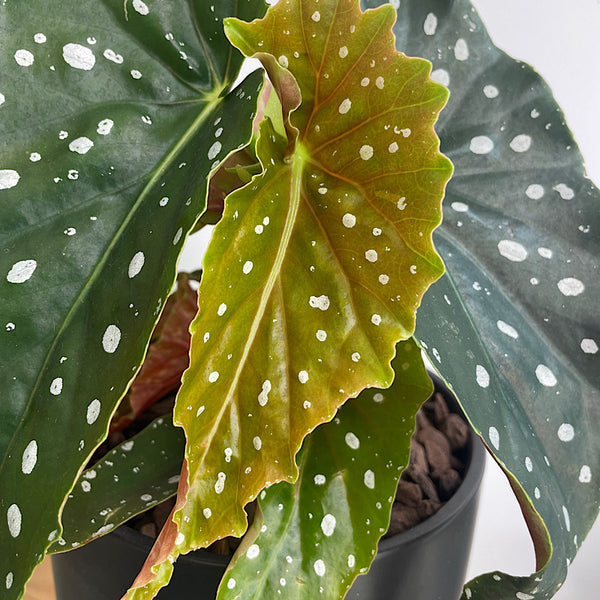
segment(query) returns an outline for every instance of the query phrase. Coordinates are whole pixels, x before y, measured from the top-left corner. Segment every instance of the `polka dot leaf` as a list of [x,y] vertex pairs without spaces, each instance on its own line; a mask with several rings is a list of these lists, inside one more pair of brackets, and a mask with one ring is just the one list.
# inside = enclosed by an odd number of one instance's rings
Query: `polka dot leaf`
[[[401,0],[395,29],[398,50],[433,61],[432,77],[450,88],[449,107],[442,113],[438,128],[442,151],[452,160],[456,170],[444,200],[444,221],[433,237],[448,270],[426,295],[418,314],[416,334],[438,371],[450,382],[472,422],[512,482],[534,538],[539,572],[529,577],[515,577],[499,573],[482,577],[469,584],[464,599],[550,598],[562,584],[569,565],[597,516],[600,496],[600,352],[600,332],[597,303],[600,292],[599,264],[600,192],[585,175],[582,157],[547,84],[528,65],[515,61],[494,47],[477,13],[467,0]],[[371,8],[382,2],[370,1],[363,3]]]
[[[444,88],[429,79],[430,64],[403,56],[394,50],[392,6],[362,14],[356,1],[320,1],[321,18],[303,2],[296,0],[271,6],[264,21],[225,21],[227,37],[247,55],[261,58],[281,102],[284,128],[274,127],[269,119],[262,122],[256,152],[264,170],[247,185],[229,196],[206,255],[199,295],[199,314],[192,326],[191,368],[185,373],[175,409],[175,421],[186,429],[189,488],[179,486],[180,507],[175,514],[179,543],[166,531],[171,547],[160,546],[162,557],[206,546],[223,535],[241,535],[248,525],[243,507],[267,485],[297,479],[295,456],[306,434],[333,416],[339,406],[368,386],[388,387],[394,375],[390,365],[398,341],[412,336],[415,312],[427,287],[440,276],[443,266],[431,243],[431,232],[439,223],[441,198],[452,167],[440,153],[433,125],[447,98]],[[164,568],[148,562],[129,600],[157,590],[153,572]]]
[[419,350],[413,341],[399,343],[393,365],[397,374],[393,385],[387,390],[367,389],[343,406],[333,421],[320,426],[306,438],[297,459],[300,475],[295,484],[280,482],[261,493],[257,515],[223,578],[217,598],[221,600],[266,600],[280,598],[321,598],[331,600],[342,598],[356,577],[367,570],[377,549],[378,540],[387,529],[400,472],[408,463],[416,411],[432,392],[431,382],[423,367]]
[[362,14],[356,1],[321,0],[318,15],[304,2],[292,0],[272,5],[263,21],[225,21],[227,37],[247,55],[261,58],[281,102],[284,127],[274,127],[269,119],[262,122],[256,152],[264,170],[249,183],[229,196],[206,255],[199,295],[199,314],[192,326],[191,367],[184,375],[175,410],[175,422],[184,427],[188,441],[186,456],[189,488],[182,482],[174,525],[169,524],[155,547],[161,558],[147,562],[128,600],[156,593],[170,567],[167,559],[230,534],[241,535],[248,525],[243,506],[269,484],[297,479],[295,457],[304,437],[319,424],[331,419],[340,405],[366,387],[390,385],[394,374],[390,366],[398,340],[410,338],[414,329],[415,312],[427,287],[440,276],[443,266],[431,243],[431,232],[439,223],[441,199],[452,165],[440,153],[433,125],[447,98],[444,88],[429,79],[430,63],[408,58],[395,51],[391,30],[395,16],[391,6]]
[[227,155],[248,142],[262,76],[257,73],[232,93],[228,93],[243,59],[223,35],[222,21],[225,16],[256,17],[265,11],[263,0],[223,0],[211,6],[201,1],[135,2],[64,0],[59,3],[21,2],[1,4],[0,103],[0,299],[0,385],[4,393],[0,406],[0,596],[7,600],[19,599],[35,565],[43,558],[52,532],[60,533],[59,514],[64,501],[95,448],[105,438],[110,417],[141,362],[153,327],[175,279],[176,263],[186,237],[205,206],[207,176]]
[[183,456],[185,440],[182,430],[173,426],[170,419],[161,417],[157,419],[138,434],[116,447],[90,468],[82,473],[67,500],[62,516],[63,533],[55,539],[47,552],[54,553],[69,550],[108,533],[132,517],[143,512],[176,494]]

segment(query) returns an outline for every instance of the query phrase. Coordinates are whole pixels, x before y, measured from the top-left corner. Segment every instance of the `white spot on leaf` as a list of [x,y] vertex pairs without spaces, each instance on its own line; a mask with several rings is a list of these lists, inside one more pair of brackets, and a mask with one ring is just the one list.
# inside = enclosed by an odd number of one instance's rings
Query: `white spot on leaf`
[[220,152],[222,148],[222,146],[221,142],[217,141],[212,144],[212,145],[209,149],[208,153],[207,155],[209,160],[213,160]]
[[145,262],[145,256],[143,252],[139,251],[133,256],[130,262],[128,269],[128,277],[131,279],[138,275],[143,267]]
[[17,262],[13,265],[6,278],[10,283],[19,284],[23,283],[31,278],[37,267],[37,262],[32,259]]
[[321,528],[323,532],[326,537],[331,537],[335,531],[336,523],[336,519],[334,515],[330,514],[326,514],[323,518],[321,522]]
[[564,183],[560,183],[552,188],[557,191],[563,200],[570,200],[574,198],[575,194],[573,190]]
[[325,575],[326,569],[325,563],[322,559],[318,559],[314,564],[314,570],[317,575],[321,577]]
[[340,104],[338,108],[339,113],[341,114],[345,114],[349,112],[351,108],[352,104],[351,100],[349,98],[345,98]]
[[426,35],[431,36],[435,34],[437,29],[438,21],[436,15],[433,13],[429,13],[426,18],[424,22],[423,28]]
[[582,483],[590,483],[592,479],[592,475],[590,467],[587,465],[583,465],[580,470],[579,475],[579,481]]
[[542,185],[536,184],[532,184],[527,187],[526,192],[527,197],[533,200],[537,200],[541,199],[544,195],[544,189]]
[[377,251],[373,249],[370,249],[365,252],[365,258],[370,262],[376,262],[378,259],[378,255]]
[[476,381],[480,387],[485,388],[489,387],[490,379],[489,373],[487,371],[482,365],[476,365]]
[[121,340],[121,331],[116,325],[112,324],[108,326],[103,335],[102,341],[102,345],[105,351],[106,352],[111,354],[116,351]]
[[101,402],[97,399],[93,399],[90,403],[87,408],[86,417],[87,422],[90,426],[96,421],[100,413],[101,407]]
[[509,260],[513,262],[521,262],[526,259],[528,254],[526,249],[519,243],[511,240],[503,240],[498,243],[498,249],[501,255]]
[[31,473],[35,467],[37,460],[38,446],[36,440],[31,440],[25,449],[22,456],[22,472],[27,475]]
[[117,64],[122,64],[124,60],[122,55],[121,55],[117,53],[113,50],[109,48],[108,48],[104,51],[103,55],[106,59]]
[[75,152],[82,155],[87,153],[94,145],[94,142],[90,139],[84,136],[82,136],[72,141],[69,145],[69,149],[73,152]]
[[430,76],[431,80],[444,86],[448,87],[450,83],[450,77],[448,72],[444,69],[437,69],[432,72]]
[[342,219],[342,221],[343,225],[347,228],[351,228],[355,226],[356,224],[356,216],[350,213],[345,213]]
[[360,445],[360,441],[356,435],[352,432],[348,432],[345,436],[345,441],[348,446],[352,449],[354,450],[358,449]]
[[111,131],[114,124],[112,120],[107,118],[99,122],[97,128],[97,133],[101,135],[108,135]]
[[149,9],[147,5],[141,0],[133,0],[133,7],[138,13],[142,15],[146,15],[149,13]]
[[217,476],[217,480],[214,486],[214,489],[217,494],[221,494],[223,492],[226,479],[226,474],[223,472],[219,472]]
[[488,434],[490,441],[494,447],[498,450],[499,450],[500,441],[499,434],[498,430],[494,427],[493,426],[489,428]]
[[20,175],[16,170],[8,169],[2,169],[0,172],[0,190],[13,188],[17,185],[20,179]]
[[575,435],[574,427],[570,424],[566,423],[562,423],[557,432],[558,438],[563,442],[569,442],[573,440]]
[[20,49],[15,52],[14,57],[15,60],[20,66],[27,67],[31,66],[34,62],[34,55],[29,51],[24,49]]
[[485,136],[477,136],[471,139],[470,146],[470,151],[475,154],[480,155],[488,154],[492,151],[494,147],[494,143],[489,137]]
[[587,354],[594,354],[598,353],[599,348],[595,340],[590,338],[586,338],[581,341],[580,346],[583,352]]
[[497,325],[498,329],[503,333],[514,339],[518,339],[519,335],[515,328],[514,328],[508,324],[501,320],[497,320]]
[[521,153],[528,151],[531,145],[532,141],[531,136],[524,134],[520,134],[513,138],[513,139],[510,143],[510,147],[514,152]]
[[272,388],[270,380],[266,379],[262,385],[262,390],[258,396],[258,402],[261,406],[265,406],[268,401],[268,395]]
[[469,50],[468,46],[466,42],[463,38],[459,38],[456,43],[454,48],[454,52],[456,60],[462,61],[466,61],[469,57]]
[[359,152],[361,159],[366,161],[372,158],[374,153],[373,147],[365,144],[361,147]]
[[562,294],[568,297],[573,296],[577,296],[583,293],[585,289],[585,285],[579,280],[575,278],[566,278],[559,281],[557,285],[559,289]]
[[317,297],[315,296],[310,296],[309,301],[309,305],[313,308],[317,308],[322,311],[326,311],[330,305],[330,301],[328,295],[322,295]]
[[483,89],[484,94],[487,98],[491,99],[496,98],[499,94],[498,88],[493,85],[486,85]]
[[59,377],[53,380],[50,386],[50,392],[51,394],[56,396],[61,394],[63,386],[63,379]]
[[16,504],[12,504],[7,511],[7,520],[8,528],[10,533],[13,538],[17,538],[21,531],[22,517],[21,512],[19,508]]

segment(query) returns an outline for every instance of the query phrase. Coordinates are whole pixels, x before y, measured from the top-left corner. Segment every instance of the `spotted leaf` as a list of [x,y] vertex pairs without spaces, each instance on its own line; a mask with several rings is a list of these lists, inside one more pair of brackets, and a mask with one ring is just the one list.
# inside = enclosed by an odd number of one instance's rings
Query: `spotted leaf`
[[454,161],[455,173],[444,201],[444,222],[434,238],[447,266],[447,274],[429,291],[419,312],[417,334],[439,372],[450,381],[470,419],[511,480],[533,536],[539,572],[521,579],[498,573],[481,578],[470,584],[466,598],[551,598],[564,579],[569,565],[597,515],[600,495],[600,393],[600,331],[596,298],[600,295],[599,263],[600,193],[586,177],[581,156],[547,84],[528,66],[515,61],[494,46],[469,1],[411,0],[401,2],[396,30],[398,49],[433,60],[433,77],[452,91],[448,108],[437,127],[445,153]]
[[294,485],[282,481],[260,494],[260,513],[246,535],[223,580],[218,595],[219,600],[319,598],[334,600],[342,598],[358,574],[367,570],[377,549],[377,541],[387,529],[400,471],[408,464],[410,445],[417,410],[432,392],[432,384],[423,367],[419,350],[414,342],[408,341],[397,345],[397,355],[392,364],[396,372],[394,383],[388,390],[367,389],[343,406],[333,421],[322,425],[307,437],[297,458],[300,476]]
[[269,119],[263,122],[256,150],[264,172],[226,198],[224,215],[216,228],[204,262],[203,280],[199,292],[199,314],[192,326],[191,366],[184,375],[174,419],[186,429],[189,480],[180,484],[178,509],[156,549],[134,586],[130,598],[144,598],[166,582],[169,570],[168,559],[227,535],[242,535],[247,525],[243,508],[264,486],[298,477],[294,458],[306,433],[333,417],[339,405],[368,386],[388,387],[394,376],[389,364],[397,341],[412,336],[416,310],[428,285],[440,275],[443,267],[431,243],[431,232],[438,223],[440,200],[452,166],[440,153],[433,124],[447,97],[443,88],[429,80],[430,64],[396,53],[391,29],[395,16],[391,6],[362,14],[356,1],[321,1],[318,15],[298,0],[273,5],[262,22],[226,21],[227,36],[248,56],[260,56],[282,103],[284,128],[274,127]]
[[62,516],[63,534],[50,548],[48,552],[62,552],[86,543],[111,531],[132,517],[176,494],[184,448],[184,435],[181,429],[173,426],[168,417],[160,417],[135,436],[111,450],[102,459],[82,473],[68,498]]
[[38,1],[1,3],[0,9],[0,138],[2,142],[0,161],[0,382],[0,567],[1,595],[8,600],[19,598],[35,564],[40,561],[59,525],[60,508],[92,451],[104,439],[112,412],[140,364],[152,330],[175,277],[175,262],[188,232],[205,206],[207,174],[229,153],[248,141],[261,78],[259,74],[234,93],[227,93],[243,59],[229,45],[222,32],[223,16],[255,17],[263,10],[262,0],[224,0],[211,6],[201,1],[142,2],[67,0],[55,4]]

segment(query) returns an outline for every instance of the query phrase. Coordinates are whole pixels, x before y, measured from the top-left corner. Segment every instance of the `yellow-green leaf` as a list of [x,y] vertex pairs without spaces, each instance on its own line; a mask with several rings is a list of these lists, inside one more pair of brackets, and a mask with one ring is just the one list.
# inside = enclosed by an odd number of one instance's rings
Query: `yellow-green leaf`
[[[390,365],[397,341],[409,338],[414,330],[415,312],[427,287],[441,275],[444,266],[434,250],[430,235],[441,219],[441,200],[452,166],[440,153],[433,125],[447,98],[447,90],[429,79],[430,63],[397,53],[391,29],[396,15],[391,6],[362,13],[356,0],[322,0],[318,12],[306,10],[306,3],[293,0],[270,7],[266,18],[249,24],[227,19],[226,34],[246,55],[261,58],[282,104],[285,130],[273,127],[269,118],[261,124],[256,152],[264,171],[227,198],[223,218],[217,226],[205,260],[203,279],[199,292],[199,313],[192,326],[191,368],[185,373],[175,412],[175,421],[186,429],[189,480],[180,484],[178,509],[174,516],[179,535],[165,534],[156,554],[173,557],[228,535],[241,535],[248,526],[243,506],[269,484],[297,479],[295,456],[305,436],[319,424],[331,419],[340,405],[366,387],[388,387],[394,377]],[[168,571],[161,559],[148,561],[132,599],[157,591],[151,573]]]

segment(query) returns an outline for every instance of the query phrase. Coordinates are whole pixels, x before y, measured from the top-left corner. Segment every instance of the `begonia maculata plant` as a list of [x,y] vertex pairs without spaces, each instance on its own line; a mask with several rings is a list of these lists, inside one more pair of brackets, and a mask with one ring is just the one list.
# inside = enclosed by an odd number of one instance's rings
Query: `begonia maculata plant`
[[[538,568],[529,578],[493,572],[466,584],[464,598],[549,599],[564,581],[568,566],[597,515],[600,490],[598,327],[598,191],[585,176],[580,154],[548,87],[533,70],[495,49],[469,0],[364,0],[280,0],[269,7],[261,0],[144,0],[69,0],[52,4],[36,1],[0,5],[0,276],[0,316],[0,589],[7,600],[20,598],[36,565],[48,554],[70,550],[100,536],[165,499],[176,496],[175,507],[127,598],[150,599],[169,581],[176,557],[228,536],[245,536],[222,581],[218,599],[341,598],[372,560],[387,525],[398,479],[407,462],[415,415],[432,390],[422,354],[456,394],[467,417],[510,480],[533,538]],[[160,399],[176,393],[172,418],[163,416],[98,459],[97,448]],[[188,236],[209,225],[215,229],[199,273],[177,277],[177,262]],[[263,68],[239,78],[244,58],[258,58]],[[249,527],[246,505],[256,501],[256,516]]]

